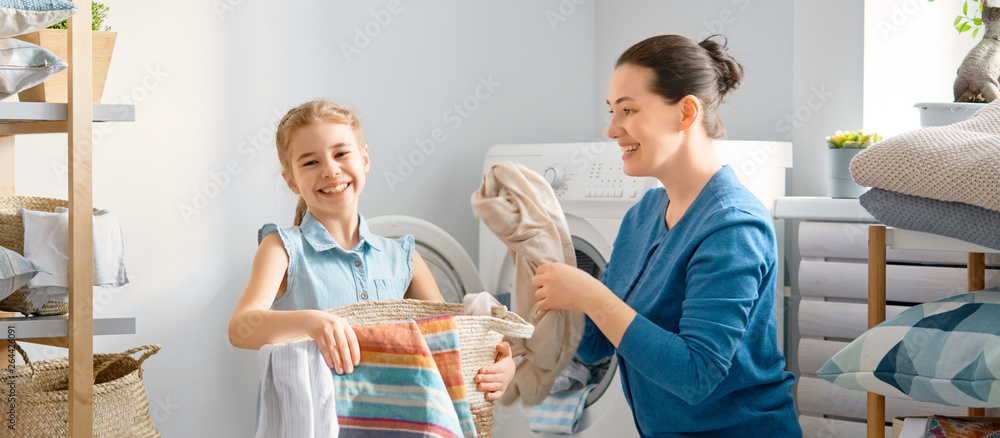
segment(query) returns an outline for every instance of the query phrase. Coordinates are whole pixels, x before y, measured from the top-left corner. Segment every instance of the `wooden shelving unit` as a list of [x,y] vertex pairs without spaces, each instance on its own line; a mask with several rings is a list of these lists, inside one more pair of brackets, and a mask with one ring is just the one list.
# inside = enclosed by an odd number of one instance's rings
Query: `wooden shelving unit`
[[[869,291],[868,314],[869,329],[885,321],[886,317],[886,248],[931,251],[958,251],[968,253],[967,271],[968,275],[968,291],[982,290],[985,286],[985,254],[990,253],[1000,254],[1000,250],[992,249],[955,239],[933,234],[887,227],[883,225],[869,225],[869,236],[868,287]],[[868,438],[885,438],[885,396],[869,392],[868,397],[867,420]],[[969,416],[985,416],[985,408],[969,408]]]
[[0,102],[0,196],[15,195],[14,135],[45,133],[67,133],[69,224],[69,261],[68,272],[69,294],[69,314],[65,316],[39,317],[1,317],[0,322],[9,327],[14,327],[19,340],[69,347],[69,436],[75,438],[92,437],[93,422],[93,335],[135,334],[135,317],[93,317],[92,190],[92,123],[96,121],[135,121],[134,106],[92,104],[92,53],[90,0],[76,1],[80,12],[69,18],[68,56],[69,76],[68,103]]

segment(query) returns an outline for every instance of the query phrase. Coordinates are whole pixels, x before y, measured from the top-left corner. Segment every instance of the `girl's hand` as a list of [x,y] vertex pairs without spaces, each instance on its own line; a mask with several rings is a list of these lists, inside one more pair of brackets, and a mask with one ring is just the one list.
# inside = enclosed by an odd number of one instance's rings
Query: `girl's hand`
[[584,271],[563,263],[550,263],[538,266],[532,279],[532,285],[536,288],[535,297],[539,310],[578,310],[583,311],[593,292],[605,288],[602,283]]
[[495,401],[500,398],[513,378],[515,373],[515,364],[512,358],[510,343],[503,342],[497,345],[498,356],[495,363],[482,368],[474,379],[478,384],[477,389],[487,393],[483,396],[487,400]]
[[360,361],[360,350],[356,334],[350,325],[341,317],[317,310],[308,313],[307,327],[311,327],[306,333],[315,340],[329,368],[335,369],[338,374],[352,373],[354,368]]

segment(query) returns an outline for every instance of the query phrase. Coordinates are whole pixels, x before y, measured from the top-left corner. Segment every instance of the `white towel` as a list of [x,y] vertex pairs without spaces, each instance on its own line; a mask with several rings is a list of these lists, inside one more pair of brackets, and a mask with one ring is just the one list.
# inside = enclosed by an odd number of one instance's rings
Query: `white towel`
[[268,344],[261,347],[258,357],[261,385],[260,402],[256,438],[290,438],[337,437],[339,433],[335,401],[335,392],[332,374],[314,340],[276,346]]
[[464,314],[468,316],[493,316],[492,307],[501,304],[490,293],[485,291],[480,293],[468,294],[463,297]]
[[[44,287],[68,288],[68,210],[61,207],[54,212],[45,212],[20,209],[17,214],[22,217],[25,231],[24,238],[24,251],[25,257],[46,269],[50,273],[40,273],[26,285],[32,290]],[[105,209],[94,212],[93,225],[93,285],[103,287],[117,287],[128,283],[124,260],[124,234],[120,223],[116,217]],[[47,289],[49,295],[57,289]]]

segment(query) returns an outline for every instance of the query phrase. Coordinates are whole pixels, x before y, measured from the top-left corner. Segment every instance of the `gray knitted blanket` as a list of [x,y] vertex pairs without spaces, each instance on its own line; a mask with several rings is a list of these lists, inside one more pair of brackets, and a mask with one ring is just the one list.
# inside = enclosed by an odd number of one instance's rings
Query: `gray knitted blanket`
[[967,120],[949,125],[919,129],[889,138],[861,152],[852,160],[850,168],[853,179],[859,185],[887,190],[899,193],[942,201],[964,203],[1000,212],[1000,99],[986,106]]

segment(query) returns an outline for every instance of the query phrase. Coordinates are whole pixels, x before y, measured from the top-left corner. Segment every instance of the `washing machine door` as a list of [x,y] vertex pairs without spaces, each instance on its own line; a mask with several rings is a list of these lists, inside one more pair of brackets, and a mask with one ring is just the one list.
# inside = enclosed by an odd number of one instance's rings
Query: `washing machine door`
[[429,222],[415,217],[396,215],[386,215],[366,220],[371,233],[389,238],[397,238],[409,234],[414,236],[416,250],[427,264],[445,300],[452,303],[461,303],[464,296],[468,293],[476,293],[484,291],[481,279],[474,263],[460,243],[444,230]]

